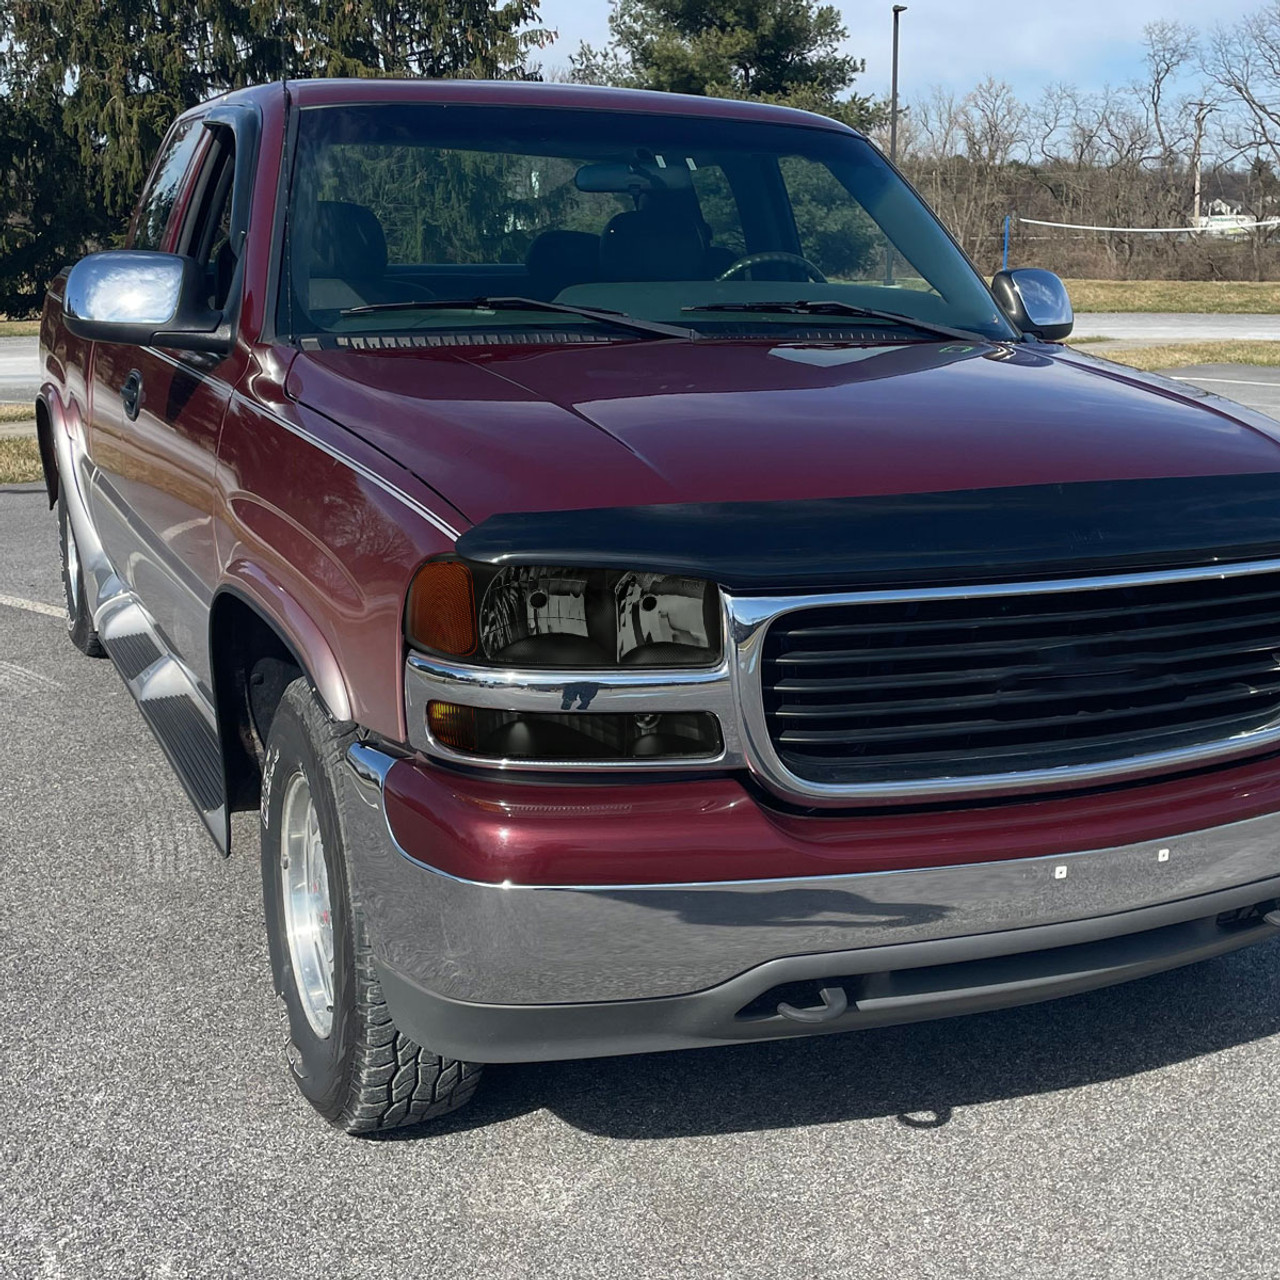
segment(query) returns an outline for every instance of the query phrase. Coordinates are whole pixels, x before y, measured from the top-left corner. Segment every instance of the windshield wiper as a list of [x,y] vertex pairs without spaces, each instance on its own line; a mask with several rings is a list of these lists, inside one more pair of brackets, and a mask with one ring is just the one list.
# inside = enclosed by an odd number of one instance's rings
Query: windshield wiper
[[464,299],[429,299],[370,304],[342,309],[339,313],[342,318],[385,313],[442,310],[533,311],[573,315],[611,325],[616,328],[645,336],[692,340],[700,336],[692,329],[640,319],[615,311],[572,305],[517,296],[483,297]]
[[943,337],[968,341],[978,340],[988,342],[992,340],[983,335],[902,314],[869,308],[835,299],[802,299],[793,301],[735,302],[710,303],[699,306],[682,307],[682,312],[768,312],[788,314],[845,316],[873,320],[912,327],[919,331]]

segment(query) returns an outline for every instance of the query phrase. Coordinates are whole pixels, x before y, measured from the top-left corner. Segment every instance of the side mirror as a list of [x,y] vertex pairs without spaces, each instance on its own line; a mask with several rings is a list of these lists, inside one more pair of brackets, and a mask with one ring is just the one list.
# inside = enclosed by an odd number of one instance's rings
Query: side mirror
[[1022,332],[1034,334],[1047,341],[1059,341],[1070,335],[1074,324],[1074,313],[1064,282],[1056,274],[1043,269],[1024,268],[998,272],[992,280],[992,291],[1003,309]]
[[231,333],[222,313],[210,309],[206,297],[208,287],[199,264],[194,259],[152,251],[107,251],[88,255],[73,266],[67,278],[64,302],[65,327],[76,336],[92,341],[226,354],[231,348]]

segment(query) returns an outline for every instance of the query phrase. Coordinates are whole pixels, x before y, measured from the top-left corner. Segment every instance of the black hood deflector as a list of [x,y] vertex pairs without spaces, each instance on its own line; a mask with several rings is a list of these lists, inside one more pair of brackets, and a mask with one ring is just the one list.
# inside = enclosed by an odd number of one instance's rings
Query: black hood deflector
[[493,565],[515,563],[660,571],[706,578],[741,593],[809,588],[846,589],[881,586],[1044,578],[1280,557],[1280,471],[1218,476],[1106,481],[806,501],[660,505],[504,514],[488,518],[462,535],[456,549],[466,560]]

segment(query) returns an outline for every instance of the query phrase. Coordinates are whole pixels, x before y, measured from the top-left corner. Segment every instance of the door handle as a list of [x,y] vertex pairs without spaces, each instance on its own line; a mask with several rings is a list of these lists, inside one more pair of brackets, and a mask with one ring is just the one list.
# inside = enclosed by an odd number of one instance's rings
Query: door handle
[[139,414],[142,400],[142,377],[139,371],[135,369],[129,373],[120,391],[124,411],[129,420],[136,420]]

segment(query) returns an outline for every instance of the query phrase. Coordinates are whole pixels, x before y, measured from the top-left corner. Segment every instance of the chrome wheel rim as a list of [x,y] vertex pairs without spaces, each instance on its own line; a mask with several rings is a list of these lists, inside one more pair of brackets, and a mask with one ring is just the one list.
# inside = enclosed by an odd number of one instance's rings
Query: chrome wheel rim
[[333,1024],[334,942],[326,860],[315,804],[306,777],[300,770],[289,779],[283,800],[280,869],[285,929],[298,1000],[315,1034],[322,1039],[329,1036]]

